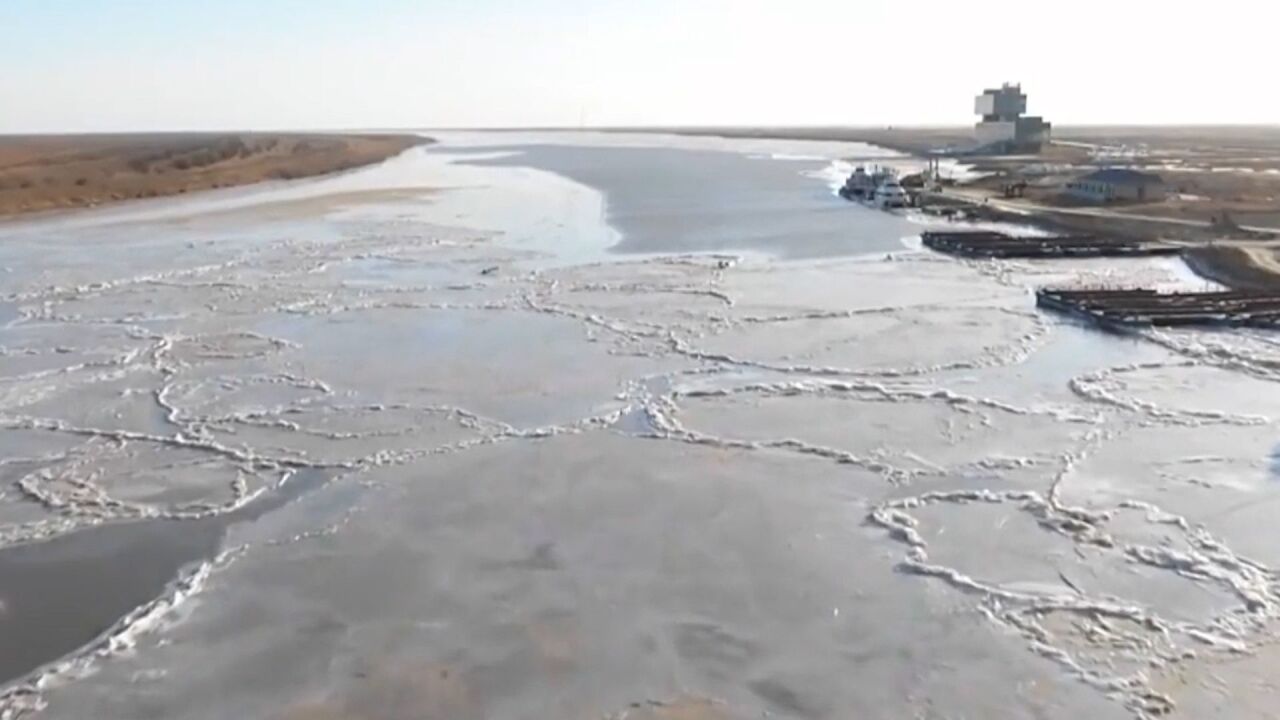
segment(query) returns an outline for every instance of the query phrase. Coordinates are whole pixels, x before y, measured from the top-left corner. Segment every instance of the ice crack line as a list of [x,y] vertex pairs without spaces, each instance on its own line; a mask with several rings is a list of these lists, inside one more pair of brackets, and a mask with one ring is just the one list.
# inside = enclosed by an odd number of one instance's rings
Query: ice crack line
[[[937,579],[958,590],[977,597],[984,616],[1024,637],[1033,652],[1053,661],[1084,682],[1123,702],[1136,716],[1145,718],[1168,714],[1174,707],[1173,699],[1155,690],[1150,673],[1196,659],[1197,649],[1233,654],[1250,652],[1250,639],[1258,638],[1276,616],[1280,592],[1276,571],[1240,556],[1202,527],[1146,502],[1127,501],[1102,511],[1068,507],[1059,498],[1061,483],[1079,456],[1068,454],[1047,495],[1031,490],[962,490],[933,492],[884,502],[871,510],[868,521],[885,529],[889,536],[908,548],[898,567],[904,572]],[[1159,571],[1171,572],[1194,583],[1218,586],[1233,595],[1240,604],[1203,622],[1172,619],[1139,603],[1099,593],[1091,593],[1064,577],[1064,590],[1035,590],[984,580],[955,567],[934,563],[914,512],[927,507],[961,507],[975,504],[1009,505],[1035,519],[1040,526],[1107,557],[1116,557]],[[1120,541],[1106,530],[1117,514],[1138,510],[1147,523],[1176,529],[1189,549]],[[1136,669],[1127,674],[1116,674],[1111,657],[1118,648]],[[1074,624],[1060,622],[1068,618],[1076,619]]]

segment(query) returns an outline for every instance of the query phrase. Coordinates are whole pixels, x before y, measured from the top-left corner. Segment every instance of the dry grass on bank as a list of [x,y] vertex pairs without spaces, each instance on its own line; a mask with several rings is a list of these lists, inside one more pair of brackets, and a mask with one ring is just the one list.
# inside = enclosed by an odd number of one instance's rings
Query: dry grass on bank
[[413,135],[360,135],[261,133],[0,136],[0,215],[90,206],[130,199],[169,196],[209,189],[314,176],[379,162],[427,140]]

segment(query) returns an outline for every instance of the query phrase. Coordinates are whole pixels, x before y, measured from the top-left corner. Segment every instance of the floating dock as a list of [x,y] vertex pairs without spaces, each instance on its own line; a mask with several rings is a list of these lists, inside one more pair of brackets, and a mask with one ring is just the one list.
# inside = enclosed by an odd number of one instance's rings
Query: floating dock
[[1172,255],[1180,253],[1182,248],[1171,245],[1133,240],[1099,237],[1090,235],[1018,236],[992,231],[929,231],[921,234],[923,245],[936,251],[966,257],[991,258],[1045,258]]
[[1037,305],[1043,308],[1086,316],[1104,324],[1123,325],[1184,326],[1188,325],[1261,327],[1275,329],[1280,328],[1280,292],[1258,291],[1238,291],[1179,293],[1163,293],[1152,290],[1078,290],[1042,289],[1037,291]]

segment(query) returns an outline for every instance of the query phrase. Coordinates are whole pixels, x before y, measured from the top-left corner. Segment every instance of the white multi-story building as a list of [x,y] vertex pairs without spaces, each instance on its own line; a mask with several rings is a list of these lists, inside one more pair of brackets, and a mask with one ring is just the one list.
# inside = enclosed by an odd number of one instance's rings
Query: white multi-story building
[[1038,152],[1050,139],[1051,125],[1038,116],[1022,116],[1026,111],[1027,97],[1021,90],[1020,85],[1007,83],[999,88],[986,90],[975,99],[975,112],[983,118],[975,125],[975,135],[981,149],[998,152]]

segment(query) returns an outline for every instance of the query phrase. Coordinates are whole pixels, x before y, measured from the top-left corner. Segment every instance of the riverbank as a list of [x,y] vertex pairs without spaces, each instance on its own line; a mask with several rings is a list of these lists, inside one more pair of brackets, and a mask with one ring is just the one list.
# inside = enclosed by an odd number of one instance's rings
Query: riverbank
[[1234,290],[1280,290],[1280,262],[1276,258],[1277,246],[1273,241],[1236,241],[1225,244],[1216,243],[1209,230],[1199,227],[1119,216],[1113,217],[1069,214],[1048,208],[1017,212],[990,204],[965,204],[948,194],[946,200],[963,205],[969,219],[1031,226],[1051,234],[1081,234],[1137,243],[1169,243],[1182,246],[1181,258],[1196,275]]
[[[1274,256],[1270,228],[1280,226],[1275,198],[1280,197],[1280,128],[1265,126],[1097,126],[1054,127],[1054,143],[1039,154],[1022,156],[963,156],[982,177],[931,200],[964,208],[968,218],[1035,226],[1052,233],[1087,234],[1147,242],[1174,241],[1191,249],[1186,262],[1201,276],[1240,290],[1280,289],[1280,263],[1268,260]],[[916,157],[972,146],[972,133],[969,127],[673,127],[648,130],[696,136],[862,142]],[[1162,201],[1082,208],[1063,201],[1060,190],[1069,179],[1096,169],[1120,166],[1161,174],[1170,192]],[[1011,182],[1025,186],[1023,199],[1004,201],[1001,190]]]
[[755,139],[866,143],[905,154],[922,156],[934,150],[951,146],[960,147],[971,141],[972,133],[970,128],[955,126],[925,127],[850,127],[828,126],[800,127],[763,127],[707,126],[703,127],[632,128],[610,128],[609,131],[624,132],[662,132],[690,136],[719,137],[731,139]]
[[269,180],[284,180],[317,176],[381,162],[429,139],[414,135],[367,135],[272,133],[167,133],[155,134],[0,136],[0,216],[94,206],[126,200],[170,196],[219,188],[247,185]]
[[1280,291],[1280,264],[1277,260],[1275,247],[1262,246],[1252,247],[1233,245],[1189,248],[1183,254],[1184,261],[1197,275],[1238,290],[1257,290]]

